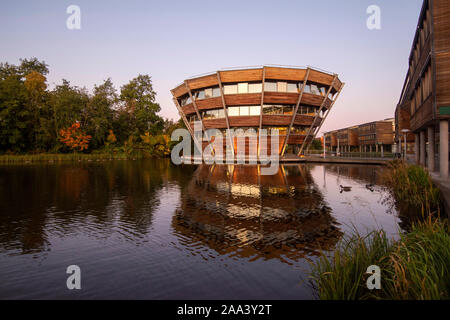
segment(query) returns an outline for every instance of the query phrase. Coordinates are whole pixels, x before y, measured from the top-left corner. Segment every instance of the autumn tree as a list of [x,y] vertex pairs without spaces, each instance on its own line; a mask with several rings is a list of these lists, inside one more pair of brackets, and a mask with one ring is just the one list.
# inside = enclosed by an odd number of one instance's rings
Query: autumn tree
[[80,124],[77,122],[70,127],[66,129],[60,129],[60,141],[73,150],[80,151],[87,150],[89,146],[89,141],[93,138],[89,135],[84,134],[80,127]]

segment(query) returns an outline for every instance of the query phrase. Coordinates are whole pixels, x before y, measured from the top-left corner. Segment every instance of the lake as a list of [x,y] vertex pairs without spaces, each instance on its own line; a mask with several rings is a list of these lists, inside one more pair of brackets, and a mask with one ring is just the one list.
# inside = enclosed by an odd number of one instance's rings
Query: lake
[[[386,192],[380,185],[381,166],[332,164],[282,165],[275,176],[262,176],[258,166],[243,165],[239,166],[172,165],[168,159],[154,160],[101,161],[11,165],[0,166],[0,299],[305,299],[315,298],[307,277],[311,262],[316,260],[320,252],[331,254],[342,237],[355,229],[364,234],[369,230],[382,228],[392,237],[396,237],[402,223]],[[70,264],[81,267],[81,290],[68,290],[66,269]],[[351,186],[351,191],[343,193],[339,185]]]

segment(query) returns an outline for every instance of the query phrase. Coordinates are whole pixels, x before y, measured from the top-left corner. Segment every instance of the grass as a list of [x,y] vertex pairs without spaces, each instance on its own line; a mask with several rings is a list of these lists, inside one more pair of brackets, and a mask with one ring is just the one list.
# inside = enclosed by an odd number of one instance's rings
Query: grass
[[0,163],[6,164],[11,163],[18,163],[41,162],[76,161],[103,160],[124,159],[135,158],[138,156],[133,156],[131,157],[125,153],[110,154],[108,153],[99,153],[85,154],[79,153],[57,154],[50,154],[45,153],[41,154],[37,154],[15,155],[0,155]]
[[391,192],[396,202],[408,207],[411,211],[415,209],[423,215],[424,213],[431,212],[440,211],[440,192],[438,188],[433,185],[431,178],[426,170],[420,166],[412,165],[408,165],[401,161],[396,160],[389,163],[388,168],[383,176],[383,180],[385,184]]
[[[311,277],[312,284],[317,290],[317,294],[320,299],[345,300],[388,299],[401,300],[420,299],[450,299],[450,239],[447,221],[430,220],[414,224],[409,232],[401,235],[399,240],[389,240],[383,230],[375,231],[364,237],[356,234],[342,241],[338,247],[333,257],[322,256],[313,266]],[[369,290],[366,285],[367,277],[366,270],[369,265],[378,265],[381,270],[381,290]]]
[[[383,230],[372,231],[366,236],[361,236],[356,230],[352,236],[346,237],[340,241],[332,257],[323,254],[312,267],[311,282],[316,291],[317,295],[320,299],[347,300],[386,299],[400,299],[404,300],[419,299],[450,299],[450,240],[448,220],[440,220],[440,190],[434,186],[427,171],[418,166],[408,165],[399,161],[393,161],[383,176],[383,180],[396,202],[408,208],[416,218],[406,232],[400,234],[398,240],[389,239]],[[370,275],[366,274],[366,269],[372,265],[377,265],[381,270],[381,290],[368,290],[366,283],[367,279]]]

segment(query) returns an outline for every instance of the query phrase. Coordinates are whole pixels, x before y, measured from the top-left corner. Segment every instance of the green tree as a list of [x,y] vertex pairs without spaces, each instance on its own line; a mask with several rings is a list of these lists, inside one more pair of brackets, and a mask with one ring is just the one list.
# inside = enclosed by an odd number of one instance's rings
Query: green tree
[[[162,131],[163,127],[163,120],[157,113],[161,109],[158,103],[156,103],[156,94],[153,88],[150,75],[140,75],[133,79],[127,84],[121,87],[120,99],[123,104],[121,112],[127,112],[131,124],[128,129],[135,138],[140,139],[140,136],[146,132],[152,134],[156,134]],[[122,114],[122,120],[127,117]]]
[[59,142],[59,133],[61,129],[69,127],[74,123],[81,120],[83,111],[86,109],[89,102],[89,96],[85,89],[81,89],[70,85],[69,81],[63,79],[61,85],[57,85],[54,90],[50,92],[49,113],[46,124],[46,129],[51,136],[50,138],[54,143],[52,147],[53,151],[61,151],[65,146]]
[[105,144],[109,132],[113,127],[113,109],[118,99],[116,91],[110,78],[108,79],[101,85],[94,87],[94,92],[88,103],[83,115],[83,121],[87,130],[87,133],[92,136],[91,144],[90,147],[94,149],[99,148]]

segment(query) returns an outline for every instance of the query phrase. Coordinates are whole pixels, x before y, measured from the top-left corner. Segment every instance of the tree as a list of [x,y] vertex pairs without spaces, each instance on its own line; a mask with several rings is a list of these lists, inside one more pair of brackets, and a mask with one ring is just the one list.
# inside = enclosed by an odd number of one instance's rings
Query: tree
[[111,79],[107,79],[102,85],[94,87],[94,91],[93,95],[90,99],[83,114],[83,122],[87,131],[92,137],[92,143],[91,147],[95,149],[99,148],[105,144],[108,133],[112,128],[113,118],[113,108],[117,101],[117,95]]
[[150,75],[140,75],[133,79],[127,84],[121,87],[120,101],[123,103],[122,108],[128,115],[131,122],[130,133],[139,139],[141,134],[148,131],[151,134],[155,134],[159,132],[163,129],[163,119],[159,116],[157,114],[161,109],[158,103],[156,103],[156,94],[153,89]]
[[91,140],[91,136],[85,134],[80,128],[80,124],[77,122],[70,127],[66,129],[60,129],[60,141],[73,150],[80,151],[87,150],[89,145],[89,141]]
[[34,142],[34,149],[36,150],[44,146],[38,142],[39,139],[42,136],[41,113],[43,111],[44,97],[46,93],[46,77],[40,73],[36,71],[32,71],[25,75],[25,79],[24,84],[27,90],[28,96],[27,102],[27,106],[33,118],[30,124],[29,132],[30,134],[30,140]]
[[57,85],[54,90],[50,92],[49,111],[46,126],[47,130],[51,136],[50,138],[54,143],[52,147],[55,151],[59,151],[62,146],[61,144],[57,144],[60,130],[67,127],[76,122],[81,120],[83,111],[86,109],[89,102],[89,96],[85,89],[81,89],[70,85],[69,81],[63,79],[61,85]]

